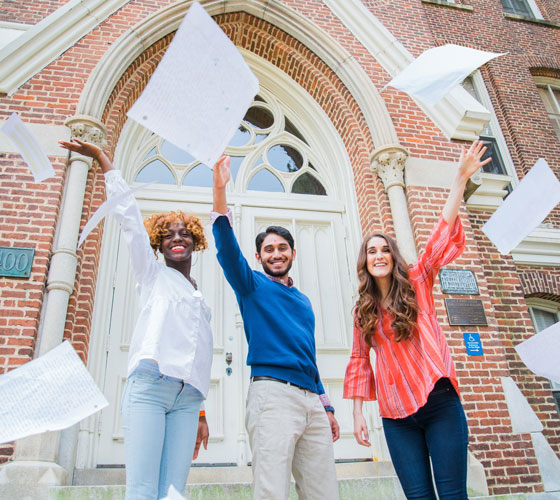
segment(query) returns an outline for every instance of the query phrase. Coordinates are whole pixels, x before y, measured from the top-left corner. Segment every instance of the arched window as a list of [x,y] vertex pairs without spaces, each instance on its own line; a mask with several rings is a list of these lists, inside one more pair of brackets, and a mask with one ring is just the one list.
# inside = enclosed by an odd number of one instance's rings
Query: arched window
[[[251,191],[261,191],[291,195],[327,196],[328,192],[319,170],[309,161],[313,157],[309,144],[304,135],[285,114],[275,97],[262,91],[254,100],[225,151],[231,158],[231,168],[233,189],[238,192]],[[212,174],[210,169],[194,159],[191,155],[170,143],[152,134],[150,148],[140,165],[135,178],[139,182],[157,181],[161,184],[173,184],[177,187],[194,188],[212,188]]]

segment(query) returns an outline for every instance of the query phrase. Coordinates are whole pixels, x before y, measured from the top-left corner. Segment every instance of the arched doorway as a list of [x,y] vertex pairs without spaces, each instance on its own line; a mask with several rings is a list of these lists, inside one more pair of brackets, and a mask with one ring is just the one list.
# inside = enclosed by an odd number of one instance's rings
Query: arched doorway
[[[353,301],[355,257],[360,234],[351,164],[342,141],[326,114],[307,92],[277,68],[247,52],[246,57],[261,82],[261,89],[226,151],[232,158],[233,179],[228,189],[229,202],[234,211],[235,229],[242,248],[250,263],[256,267],[254,256],[254,238],[257,232],[271,223],[284,225],[294,233],[298,255],[292,273],[297,285],[312,301],[317,319],[316,340],[318,362],[324,385],[337,409],[343,437],[335,446],[336,458],[343,459],[372,457],[371,450],[357,447],[352,436],[351,404],[341,399],[344,373],[351,345],[351,309]],[[233,293],[225,281],[216,260],[211,229],[207,227],[210,248],[198,257],[193,270],[202,291],[213,310],[214,352],[211,388],[206,407],[212,435],[208,450],[199,459],[206,463],[246,464],[251,459],[244,427],[244,402],[249,379],[242,322]],[[119,408],[121,390],[125,379],[127,350],[135,319],[136,298],[133,280],[128,271],[128,251],[120,244],[118,226],[109,220],[105,228],[92,336],[103,336],[106,353],[104,392],[111,403],[102,416],[92,466],[123,464],[124,456]],[[197,214],[207,224],[211,207],[211,171],[177,148],[130,121],[123,128],[115,155],[115,163],[130,184],[156,180],[158,184],[137,194],[143,215],[179,208]],[[228,366],[225,359],[227,353],[232,353],[232,363]]]

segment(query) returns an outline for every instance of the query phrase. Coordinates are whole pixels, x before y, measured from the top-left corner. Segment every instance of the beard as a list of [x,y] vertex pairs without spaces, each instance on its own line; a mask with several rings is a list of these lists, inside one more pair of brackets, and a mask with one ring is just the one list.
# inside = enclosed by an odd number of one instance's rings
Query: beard
[[274,277],[282,277],[289,273],[292,267],[293,261],[293,259],[290,259],[286,265],[285,269],[281,271],[275,271],[268,266],[268,264],[263,261],[261,261],[263,269],[264,272],[268,275]]

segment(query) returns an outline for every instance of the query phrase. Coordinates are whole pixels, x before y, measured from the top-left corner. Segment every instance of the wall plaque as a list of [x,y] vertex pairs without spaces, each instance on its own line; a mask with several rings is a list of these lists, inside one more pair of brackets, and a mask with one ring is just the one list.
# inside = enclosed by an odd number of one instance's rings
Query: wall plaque
[[19,277],[29,277],[33,261],[35,249],[31,248],[0,247],[0,276]]
[[451,325],[487,325],[487,321],[483,307],[482,300],[478,299],[471,300],[465,299],[445,299],[445,303],[450,326]]
[[439,272],[439,277],[442,290],[444,293],[451,294],[478,295],[479,291],[475,275],[474,275],[473,271],[465,269],[441,269]]

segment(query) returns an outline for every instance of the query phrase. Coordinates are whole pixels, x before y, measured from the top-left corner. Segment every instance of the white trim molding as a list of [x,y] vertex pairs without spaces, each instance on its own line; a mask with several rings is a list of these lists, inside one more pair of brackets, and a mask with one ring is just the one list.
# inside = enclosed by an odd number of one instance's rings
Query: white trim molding
[[536,19],[543,20],[544,20],[544,18],[535,0],[527,0],[527,3],[529,7],[532,11]]
[[560,229],[547,227],[545,225],[541,225],[531,232],[511,253],[516,264],[546,266],[560,266]]
[[[61,148],[58,144],[58,140],[68,140],[70,137],[70,130],[65,125],[39,124],[30,122],[23,120],[30,131],[48,156],[66,156],[66,151]],[[11,141],[6,134],[0,134],[0,153],[19,153],[19,151]],[[0,120],[0,129],[6,121]]]
[[509,193],[505,188],[512,182],[513,178],[509,176],[484,172],[480,172],[474,175],[472,181],[478,186],[467,199],[466,204],[469,209],[489,209],[494,211],[502,204],[504,197]]
[[125,4],[129,0],[71,0],[37,24],[30,28],[3,48],[0,57],[0,93],[11,95],[22,85],[72,46],[81,38],[88,33],[105,19]]
[[[360,0],[322,0],[328,7],[355,36],[387,72],[391,77],[395,76],[414,60],[413,56],[397,39],[364,5]],[[477,138],[490,119],[490,112],[459,85],[434,106],[428,106],[416,100],[414,101],[422,110],[442,131],[449,138],[472,141]]]

